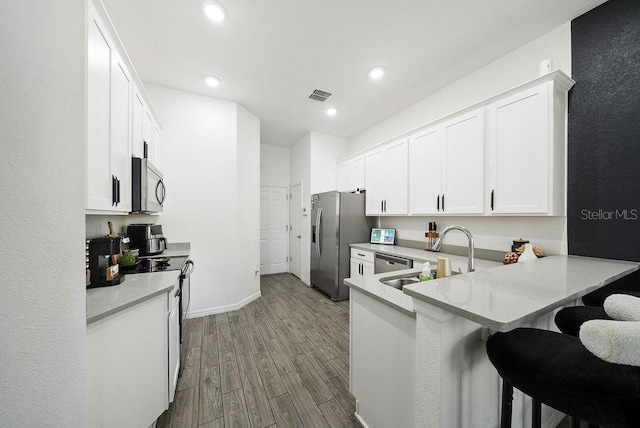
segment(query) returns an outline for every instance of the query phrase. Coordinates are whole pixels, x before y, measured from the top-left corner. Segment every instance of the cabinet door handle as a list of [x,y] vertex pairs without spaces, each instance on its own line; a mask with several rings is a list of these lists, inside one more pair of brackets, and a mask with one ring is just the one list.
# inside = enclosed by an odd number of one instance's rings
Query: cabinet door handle
[[381,212],[384,212],[384,207],[383,200],[381,200]]
[[112,175],[112,206],[114,206],[116,202],[116,179],[114,175]]
[[439,213],[440,209],[440,195],[437,195],[437,210]]
[[363,263],[360,263],[360,269],[361,275],[364,275],[364,268]]
[[494,209],[494,191],[492,188],[491,195],[491,200],[490,202],[492,212]]
[[121,181],[117,178],[116,177],[117,187],[117,200],[116,205],[118,205],[121,201],[120,195],[121,195],[120,191],[120,187]]
[[148,158],[148,146],[147,142],[143,140],[143,158],[146,159]]
[[365,254],[357,253],[359,256],[364,257],[365,257]]
[[384,210],[385,214],[387,210],[386,204],[387,206],[386,202],[388,201],[384,200]]
[[444,213],[445,209],[445,196],[443,193],[442,198],[442,210]]

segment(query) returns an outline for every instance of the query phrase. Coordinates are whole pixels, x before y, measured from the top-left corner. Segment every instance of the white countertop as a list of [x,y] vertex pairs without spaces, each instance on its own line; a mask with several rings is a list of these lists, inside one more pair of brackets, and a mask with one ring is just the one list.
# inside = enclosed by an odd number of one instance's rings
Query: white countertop
[[404,293],[410,296],[478,323],[497,331],[507,331],[523,325],[586,294],[629,274],[639,269],[640,263],[583,257],[556,255],[520,263],[485,269],[481,269],[471,273],[404,286]]
[[181,271],[166,271],[162,272],[135,274],[125,274],[125,280],[120,285],[87,289],[86,302],[86,308],[87,324],[89,324],[161,294],[166,293],[172,289],[177,282]]
[[[345,278],[345,284],[357,289],[409,316],[415,317],[412,298],[401,290],[380,283],[380,278],[395,277],[405,275],[420,274],[423,262],[429,261],[433,269],[435,269],[437,257],[448,257],[451,261],[452,270],[466,273],[468,261],[467,257],[452,255],[440,252],[434,252],[392,245],[363,243],[361,244],[351,244],[350,248],[355,248],[370,251],[386,253],[415,260],[414,268],[410,269],[371,275],[363,277]],[[503,265],[497,262],[475,259],[476,270],[492,268]]]
[[[475,259],[476,272],[466,273],[467,257],[396,246],[364,243],[350,246],[367,251],[382,252],[420,261],[412,269],[344,279],[347,285],[369,295],[409,316],[415,317],[413,298],[443,309],[498,331],[507,331],[525,324],[552,310],[565,305],[588,293],[631,273],[640,267],[640,263],[574,256],[550,256],[523,263],[507,265],[497,262]],[[408,285],[401,290],[380,283],[381,278],[415,275],[419,274],[424,261],[430,261],[434,268],[437,256],[444,256],[451,259],[452,270],[462,272],[464,274]]]
[[[161,294],[166,293],[174,287],[180,274],[179,270],[164,272],[125,274],[125,281],[118,285],[86,289],[86,309],[87,325]],[[148,257],[154,258],[161,257],[181,257],[190,255],[190,243],[173,243],[162,254]]]

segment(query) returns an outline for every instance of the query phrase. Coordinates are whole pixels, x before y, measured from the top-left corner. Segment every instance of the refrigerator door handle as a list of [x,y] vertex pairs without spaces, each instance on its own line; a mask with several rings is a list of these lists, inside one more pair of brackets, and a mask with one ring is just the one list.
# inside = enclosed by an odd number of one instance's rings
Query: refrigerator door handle
[[321,229],[320,231],[322,212],[322,208],[319,208],[317,212],[316,219],[316,253],[318,258],[320,258],[321,254]]

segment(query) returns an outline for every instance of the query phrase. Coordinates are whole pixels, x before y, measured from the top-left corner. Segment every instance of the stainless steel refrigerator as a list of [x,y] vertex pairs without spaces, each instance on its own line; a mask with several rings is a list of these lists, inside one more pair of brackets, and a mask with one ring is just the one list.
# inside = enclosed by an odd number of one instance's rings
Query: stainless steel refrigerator
[[335,301],[349,299],[349,289],[344,283],[344,278],[349,277],[350,261],[350,244],[368,242],[370,238],[370,230],[367,218],[365,214],[365,194],[343,193],[334,191],[312,195],[312,215],[310,275],[311,284]]

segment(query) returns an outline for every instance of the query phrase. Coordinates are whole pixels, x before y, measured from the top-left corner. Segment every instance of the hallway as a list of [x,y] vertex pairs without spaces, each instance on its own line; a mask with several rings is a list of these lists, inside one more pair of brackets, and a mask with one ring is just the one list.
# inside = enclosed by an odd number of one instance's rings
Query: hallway
[[354,414],[356,401],[349,392],[349,301],[335,303],[305,285],[292,274],[278,274],[260,277],[262,297],[239,310],[190,320],[188,335],[189,347],[183,371],[178,383],[175,400],[158,421],[159,428],[222,427],[360,427]]

